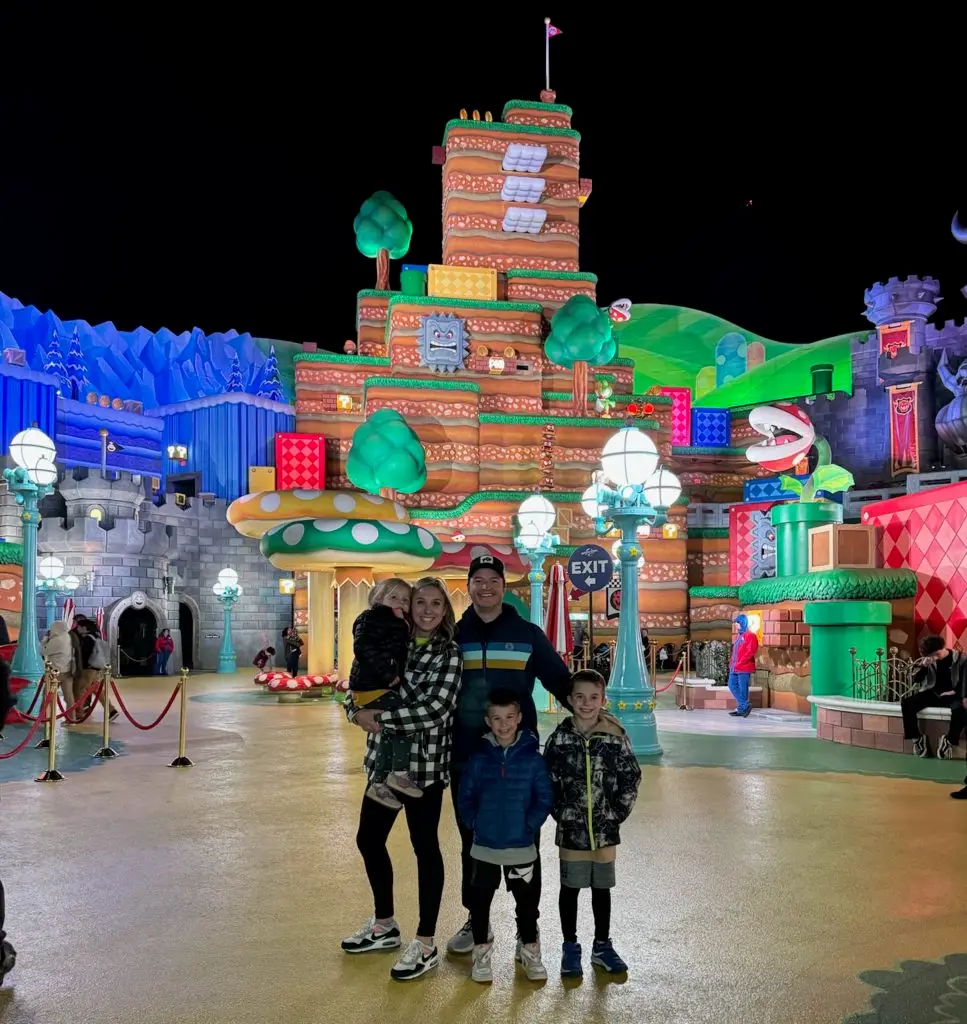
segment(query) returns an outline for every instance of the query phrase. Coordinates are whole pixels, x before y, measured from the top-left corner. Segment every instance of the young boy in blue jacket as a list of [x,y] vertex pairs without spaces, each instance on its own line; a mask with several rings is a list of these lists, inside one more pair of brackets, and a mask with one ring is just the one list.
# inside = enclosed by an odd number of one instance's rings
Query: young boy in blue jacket
[[490,907],[503,873],[506,886],[515,898],[518,935],[515,957],[531,981],[546,980],[548,974],[542,962],[538,931],[540,888],[535,868],[538,857],[535,839],[550,810],[554,793],[535,732],[521,728],[522,716],[519,696],[511,690],[494,690],[487,699],[486,722],[491,731],[482,739],[479,751],[472,757],[463,776],[459,796],[459,814],[466,828],[472,831],[471,865],[473,952],[472,980],[483,983],[492,981],[491,962],[493,943],[490,939]]

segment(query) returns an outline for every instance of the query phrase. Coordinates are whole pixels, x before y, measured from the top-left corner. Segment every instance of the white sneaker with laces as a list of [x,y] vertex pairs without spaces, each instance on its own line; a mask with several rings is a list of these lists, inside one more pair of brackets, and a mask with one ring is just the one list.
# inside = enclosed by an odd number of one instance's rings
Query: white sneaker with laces
[[930,756],[930,752],[926,737],[921,735],[914,741],[913,752],[915,755],[921,758],[925,758]]
[[344,952],[352,954],[358,954],[398,948],[401,944],[400,930],[395,920],[384,924],[378,924],[372,916],[362,927],[350,936],[342,940],[341,947]]
[[542,961],[540,943],[524,944],[518,940],[515,960],[522,965],[528,980],[535,981],[547,980],[548,976],[547,970]]
[[954,755],[954,748],[946,736],[942,736],[938,745],[937,758],[942,759],[953,759]]
[[440,956],[437,947],[427,948],[421,941],[414,939],[407,946],[402,955],[391,970],[391,977],[396,980],[401,981],[415,980],[439,965]]
[[488,983],[493,981],[491,961],[493,949],[493,942],[482,945],[475,945],[472,950],[472,956],[473,962],[471,976],[472,980],[479,983]]

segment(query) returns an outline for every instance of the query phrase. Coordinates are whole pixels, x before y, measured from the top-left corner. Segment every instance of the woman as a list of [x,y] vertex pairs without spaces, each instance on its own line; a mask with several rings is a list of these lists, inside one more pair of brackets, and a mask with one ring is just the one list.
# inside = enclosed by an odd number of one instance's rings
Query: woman
[[[380,731],[409,734],[413,741],[408,775],[424,791],[420,800],[402,799],[412,846],[417,859],[420,919],[415,939],[409,943],[390,974],[394,979],[404,981],[420,977],[440,962],[434,936],[444,885],[444,866],[437,836],[444,792],[449,783],[451,721],[461,681],[462,661],[459,648],[454,641],[455,615],[443,583],[429,576],[418,581],[413,588],[410,612],[414,626],[405,677],[398,690],[404,706],[394,711],[375,712],[358,709],[347,700],[347,717],[368,732],[364,767],[371,783]],[[401,945],[400,930],[393,916],[393,868],[385,845],[400,811],[363,798],[356,843],[363,858],[374,901],[374,914],[360,930],[342,942],[343,951],[355,954],[395,948]]]
[[167,663],[174,649],[174,644],[170,629],[164,628],[155,643],[155,674],[163,675],[167,675]]
[[283,630],[284,654],[288,674],[294,676],[298,675],[298,670],[303,641],[296,628],[292,626]]
[[[66,707],[70,710],[83,693],[83,689],[75,689],[75,679],[72,641],[66,623],[62,620],[56,620],[51,626],[43,646],[43,655],[45,664],[57,672]],[[66,724],[76,724],[76,715],[80,712],[79,708],[70,711],[65,717]],[[79,675],[76,682],[80,683]]]

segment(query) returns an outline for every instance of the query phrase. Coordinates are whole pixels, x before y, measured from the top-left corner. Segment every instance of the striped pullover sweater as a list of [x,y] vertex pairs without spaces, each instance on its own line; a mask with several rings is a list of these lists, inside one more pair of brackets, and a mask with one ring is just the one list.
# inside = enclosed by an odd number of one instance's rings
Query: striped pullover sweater
[[463,655],[463,679],[454,717],[452,764],[459,771],[477,750],[480,740],[488,731],[484,719],[488,694],[494,689],[507,689],[519,694],[523,719],[521,728],[537,732],[537,718],[533,695],[534,684],[537,679],[562,705],[569,706],[570,677],[566,664],[552,646],[542,629],[522,618],[512,606],[503,603],[501,614],[490,623],[483,622],[471,606],[458,622],[456,640]]

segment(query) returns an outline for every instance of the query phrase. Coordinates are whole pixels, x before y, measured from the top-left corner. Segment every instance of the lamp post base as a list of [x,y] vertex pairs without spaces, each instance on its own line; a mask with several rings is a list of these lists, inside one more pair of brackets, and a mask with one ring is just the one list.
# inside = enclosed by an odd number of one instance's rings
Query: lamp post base
[[233,653],[229,654],[223,653],[219,654],[218,673],[222,674],[232,673],[236,673],[236,655]]
[[654,695],[643,691],[623,691],[612,695],[608,711],[618,719],[627,733],[632,751],[638,757],[662,755],[663,751],[658,739],[656,719],[652,710]]
[[43,783],[50,782],[56,782],[63,781],[64,777],[62,773],[55,769],[45,771],[42,775],[37,777],[34,781]]

